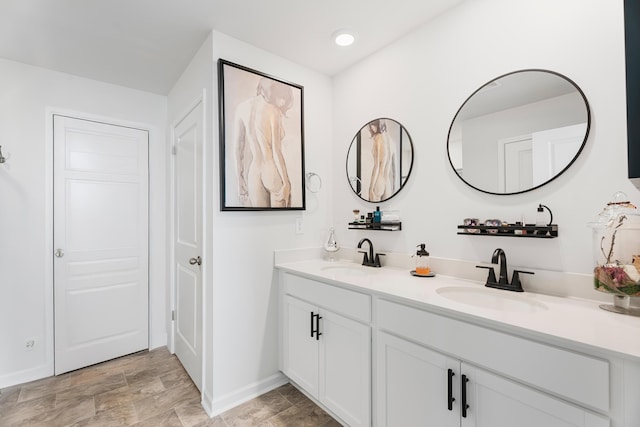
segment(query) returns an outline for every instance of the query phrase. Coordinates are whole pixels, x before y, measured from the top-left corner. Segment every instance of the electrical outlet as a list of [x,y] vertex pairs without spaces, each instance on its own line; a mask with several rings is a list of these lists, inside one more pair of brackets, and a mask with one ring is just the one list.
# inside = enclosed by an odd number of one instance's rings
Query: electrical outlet
[[304,232],[304,225],[303,218],[301,217],[297,217],[295,220],[295,234],[303,234]]
[[28,351],[33,351],[36,346],[36,339],[34,338],[30,338],[26,340],[25,345],[25,350]]

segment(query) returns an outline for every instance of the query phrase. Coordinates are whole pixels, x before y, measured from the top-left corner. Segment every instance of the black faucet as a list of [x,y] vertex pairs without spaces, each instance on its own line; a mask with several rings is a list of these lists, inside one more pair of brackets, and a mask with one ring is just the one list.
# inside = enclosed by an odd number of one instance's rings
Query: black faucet
[[363,251],[357,251],[364,254],[363,259],[362,265],[364,266],[377,267],[381,267],[380,260],[379,256],[385,254],[374,254],[374,250],[372,242],[368,238],[364,238],[359,241],[357,248],[362,248],[363,243],[367,242],[369,245],[369,252]]
[[517,292],[523,292],[524,290],[521,284],[519,273],[534,274],[533,272],[518,270],[514,270],[511,283],[509,283],[508,278],[506,254],[503,249],[497,247],[492,256],[491,264],[499,264],[500,268],[497,281],[495,274],[494,267],[482,266],[475,266],[478,268],[484,268],[489,270],[489,272],[485,286],[505,290]]
[[509,284],[507,276],[507,264],[506,255],[503,249],[497,248],[494,252],[492,256],[492,261],[491,259],[492,264],[498,264],[499,262],[500,268],[499,273],[498,284],[508,286]]

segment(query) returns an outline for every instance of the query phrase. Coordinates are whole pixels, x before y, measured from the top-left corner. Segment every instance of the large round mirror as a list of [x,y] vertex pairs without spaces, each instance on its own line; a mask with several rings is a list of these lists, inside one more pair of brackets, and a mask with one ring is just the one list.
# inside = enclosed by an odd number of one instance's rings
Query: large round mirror
[[348,152],[346,165],[347,177],[351,188],[362,199],[369,202],[382,202],[389,199],[397,194],[405,184],[410,174],[413,163],[413,147],[411,138],[405,128],[395,120],[387,118],[379,118],[370,121],[358,131],[352,141]]
[[526,192],[548,183],[568,169],[582,150],[589,134],[590,124],[590,109],[585,95],[575,83],[566,77],[552,71],[531,69],[513,72],[496,78],[478,89],[464,102],[453,119],[448,136],[448,153],[450,162],[455,171],[464,182],[475,189],[492,194],[514,194]]

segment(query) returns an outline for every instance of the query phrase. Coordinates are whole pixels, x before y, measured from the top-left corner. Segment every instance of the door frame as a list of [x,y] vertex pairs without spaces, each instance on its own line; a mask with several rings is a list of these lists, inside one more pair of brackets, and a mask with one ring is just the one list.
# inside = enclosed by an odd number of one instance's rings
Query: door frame
[[[155,127],[147,123],[128,121],[111,117],[50,106],[45,108],[45,180],[46,184],[44,218],[45,224],[45,249],[43,254],[45,261],[45,317],[46,321],[45,330],[45,363],[39,377],[54,376],[55,363],[54,294],[54,263],[53,259],[54,241],[54,222],[53,213],[54,187],[53,183],[54,171],[54,133],[53,128],[55,115],[65,116],[81,120],[92,121],[113,125],[138,129],[148,133],[148,151],[150,160],[152,138],[155,134]],[[151,349],[152,337],[152,321],[151,298],[149,298],[148,307],[148,342]],[[150,245],[148,245],[148,274],[151,270],[151,263]],[[149,194],[151,192],[151,175],[148,171]],[[149,229],[152,224],[149,219]],[[149,294],[152,288],[149,286]]]
[[202,198],[202,257],[203,261],[201,273],[202,299],[200,306],[202,317],[201,334],[200,339],[202,352],[201,359],[202,363],[201,370],[202,374],[201,383],[201,395],[204,396],[204,380],[206,363],[205,340],[206,335],[205,308],[206,295],[205,279],[208,275],[209,269],[208,256],[205,236],[207,232],[206,223],[206,169],[208,150],[206,149],[207,125],[207,105],[206,91],[204,87],[201,93],[189,103],[171,124],[168,145],[170,157],[170,178],[169,203],[170,207],[169,224],[170,235],[169,254],[169,291],[168,336],[167,345],[171,354],[175,354],[175,321],[171,315],[176,309],[176,265],[174,241],[176,230],[176,210],[175,201],[176,182],[175,178],[176,170],[176,157],[173,153],[176,127],[183,121],[198,104],[202,104],[202,155],[201,164],[203,173],[200,198]]

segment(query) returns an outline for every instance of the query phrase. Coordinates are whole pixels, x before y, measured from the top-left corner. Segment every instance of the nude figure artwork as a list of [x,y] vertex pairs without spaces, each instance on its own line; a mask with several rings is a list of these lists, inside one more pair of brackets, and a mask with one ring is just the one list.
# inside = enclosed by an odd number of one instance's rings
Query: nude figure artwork
[[246,207],[283,208],[291,207],[291,184],[283,152],[283,141],[285,134],[283,119],[293,103],[293,89],[285,84],[268,78],[261,78],[256,89],[256,95],[240,103],[235,110],[233,129],[234,152],[239,199]]

